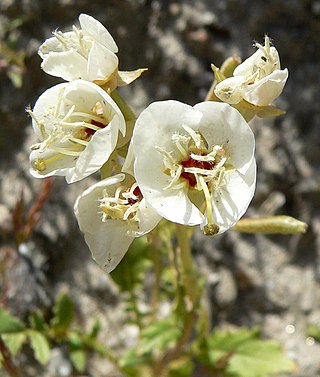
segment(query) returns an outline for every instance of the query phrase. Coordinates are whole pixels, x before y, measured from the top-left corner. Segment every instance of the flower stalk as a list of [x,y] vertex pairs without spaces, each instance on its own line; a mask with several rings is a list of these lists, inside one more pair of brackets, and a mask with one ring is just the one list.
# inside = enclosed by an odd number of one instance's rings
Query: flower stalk
[[233,228],[233,229],[241,232],[250,233],[275,234],[298,234],[305,233],[307,228],[307,224],[294,218],[289,216],[282,215],[280,216],[275,216],[260,218],[248,218],[240,220]]

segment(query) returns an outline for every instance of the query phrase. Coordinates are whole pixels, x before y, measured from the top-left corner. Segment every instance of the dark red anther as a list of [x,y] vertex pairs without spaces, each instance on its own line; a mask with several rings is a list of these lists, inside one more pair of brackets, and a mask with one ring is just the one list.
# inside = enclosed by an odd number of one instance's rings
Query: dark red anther
[[143,196],[139,187],[137,185],[133,191],[133,195],[134,195],[139,198],[138,199],[130,198],[127,199],[129,205],[132,205],[136,203],[142,199],[143,197]]
[[[215,163],[214,161],[209,161],[211,162],[205,161],[199,161],[194,159],[190,156],[188,160],[181,161],[181,165],[185,168],[192,168],[192,167],[201,169],[210,170],[214,167]],[[180,176],[188,181],[191,187],[195,187],[197,183],[195,176],[193,173],[186,172],[182,172]]]
[[[91,124],[96,126],[100,128],[103,128],[107,126],[101,122],[95,121],[96,120],[91,120]],[[90,128],[86,128],[85,131],[88,136],[92,136],[96,131]]]

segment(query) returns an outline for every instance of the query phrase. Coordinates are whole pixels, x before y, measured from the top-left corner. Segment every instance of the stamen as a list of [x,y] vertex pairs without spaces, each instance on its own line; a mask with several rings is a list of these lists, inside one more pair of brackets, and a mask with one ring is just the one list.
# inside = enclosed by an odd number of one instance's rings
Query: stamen
[[59,92],[58,96],[57,101],[54,112],[54,118],[58,118],[60,114],[60,110],[63,97],[65,90],[65,88],[62,88]]
[[33,166],[35,170],[39,171],[37,172],[42,172],[47,169],[48,164],[49,164],[58,160],[63,157],[63,154],[57,154],[45,159],[41,158],[36,158],[32,163]]
[[77,143],[81,145],[87,146],[89,143],[89,142],[75,137],[69,136],[68,139],[69,140],[73,142]]
[[202,138],[200,134],[195,131],[191,128],[185,125],[182,125],[182,128],[190,135],[194,142],[196,147],[199,148],[201,147]]
[[181,145],[181,142],[187,145],[189,143],[190,139],[189,137],[186,137],[182,135],[176,134],[172,136],[172,140],[175,142],[176,146],[181,154],[182,156],[182,158],[187,158],[188,154],[187,150]]
[[105,118],[104,120],[101,116],[96,115],[93,113],[88,114],[90,113],[79,112],[75,111],[76,112],[73,112],[72,116],[77,117],[81,117],[92,120],[99,122],[105,122]]
[[206,209],[208,224],[213,224],[212,205],[211,196],[207,185],[202,176],[199,176],[198,178],[202,188],[205,198],[206,205]]
[[56,31],[52,33],[55,38],[61,43],[63,48],[66,50],[68,50],[68,45],[67,47],[66,39],[64,35],[61,31]]
[[45,122],[42,120],[38,120],[34,113],[29,109],[26,110],[26,111],[31,117],[34,120],[38,127],[40,131],[42,137],[44,140],[46,136],[45,127]]
[[54,146],[52,146],[49,148],[57,152],[61,153],[65,155],[71,156],[78,157],[80,156],[83,150],[83,149],[80,151],[75,151],[69,150],[66,148],[62,148]]
[[104,190],[102,199],[100,199],[100,208],[102,211],[102,222],[112,218],[122,220],[131,223],[138,222],[136,215],[142,195],[137,183],[134,183],[128,190],[124,191],[122,190],[126,189],[122,186],[119,186],[116,190],[113,197],[109,197],[107,192],[108,191]]
[[178,181],[181,175],[183,168],[180,164],[177,169],[173,176],[173,178],[170,182],[165,188],[164,186],[164,190],[166,190],[173,187]]

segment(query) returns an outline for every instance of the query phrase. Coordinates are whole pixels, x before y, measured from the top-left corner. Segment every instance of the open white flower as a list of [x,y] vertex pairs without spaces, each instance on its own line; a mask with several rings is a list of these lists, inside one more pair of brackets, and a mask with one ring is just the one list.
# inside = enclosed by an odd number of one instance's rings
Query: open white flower
[[154,209],[163,217],[174,222],[187,225],[201,224],[205,234],[214,234],[223,232],[235,224],[245,212],[252,198],[255,189],[256,169],[254,154],[254,136],[250,128],[239,112],[227,104],[215,102],[203,102],[192,107],[176,101],[154,102],[140,114],[135,127],[132,142],[135,157],[134,168],[135,177],[143,196]]
[[53,37],[46,40],[40,47],[38,52],[43,61],[41,65],[42,69],[47,73],[54,76],[60,77],[67,81],[82,79],[94,82],[100,85],[105,85],[107,82],[112,91],[117,85],[125,85],[135,80],[144,70],[142,69],[130,72],[118,72],[118,59],[116,55],[118,48],[114,40],[108,31],[101,23],[91,16],[82,13],[79,17],[80,29],[73,25],[73,30],[65,33],[58,31],[53,32]]
[[266,106],[271,104],[281,93],[288,77],[288,69],[281,70],[279,55],[275,47],[270,46],[270,39],[266,36],[264,46],[258,43],[254,44],[258,49],[255,53],[241,64],[236,67],[232,76],[218,83],[214,91],[217,97],[224,102],[231,104],[236,104],[243,100],[257,106]]
[[43,178],[54,175],[65,176],[68,183],[76,182],[97,171],[108,159],[115,148],[117,143],[119,130],[124,136],[126,128],[124,117],[116,104],[106,92],[94,83],[81,80],[77,80],[72,82],[59,84],[45,91],[38,99],[33,110],[27,110],[31,116],[34,130],[41,142],[32,146],[30,157],[31,166],[30,173],[37,178]]
[[157,225],[161,218],[147,203],[142,196],[139,188],[131,175],[119,174],[118,175],[108,178],[95,184],[86,190],[77,198],[74,209],[81,230],[84,234],[85,240],[91,251],[93,259],[108,273],[112,271],[118,264],[124,256],[135,237],[141,236],[149,232]]

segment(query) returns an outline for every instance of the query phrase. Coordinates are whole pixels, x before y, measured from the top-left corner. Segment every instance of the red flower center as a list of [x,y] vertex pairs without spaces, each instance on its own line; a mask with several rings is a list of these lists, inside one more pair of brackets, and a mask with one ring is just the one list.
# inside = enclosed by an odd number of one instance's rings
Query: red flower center
[[[201,169],[210,170],[215,166],[215,162],[213,161],[200,161],[193,159],[190,155],[189,159],[181,161],[181,165],[185,168],[197,168]],[[197,183],[195,176],[193,173],[183,171],[180,176],[188,181],[188,182],[191,187],[195,187]]]
[[[102,129],[102,128],[106,127],[107,124],[103,124],[102,122],[94,121],[96,120],[91,120],[91,124],[96,126]],[[86,128],[85,131],[88,136],[92,136],[96,131],[90,128]]]

